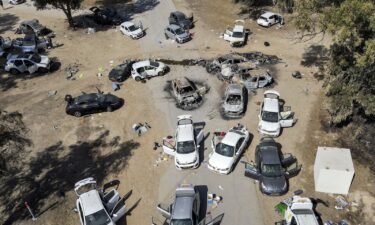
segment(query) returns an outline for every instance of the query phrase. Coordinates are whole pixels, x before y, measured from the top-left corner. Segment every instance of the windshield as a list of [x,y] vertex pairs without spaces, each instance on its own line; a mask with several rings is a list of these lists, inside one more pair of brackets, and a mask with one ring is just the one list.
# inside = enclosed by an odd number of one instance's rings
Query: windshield
[[185,32],[183,29],[179,28],[175,30],[175,33],[178,35],[184,34]]
[[262,164],[261,167],[262,173],[264,176],[271,177],[278,177],[282,175],[282,169],[280,164]]
[[150,61],[150,65],[155,67],[159,67],[159,63],[155,61]]
[[178,142],[177,145],[177,153],[184,154],[186,154],[191,153],[195,151],[195,145],[194,141],[186,141],[182,142]]
[[277,112],[273,112],[263,111],[262,116],[262,120],[267,122],[271,122],[275,123],[278,122],[278,114]]
[[136,29],[138,28],[133,25],[132,25],[127,28],[131,31],[133,31],[138,30]]
[[190,219],[172,219],[171,221],[171,225],[192,225],[192,220]]
[[181,88],[179,92],[181,93],[179,94],[184,94],[194,92],[194,91],[193,87],[189,86],[184,86],[186,87]]
[[268,20],[268,19],[262,16],[259,18],[267,22]]
[[223,156],[230,157],[232,157],[234,154],[234,148],[235,147],[231,146],[221,143],[219,143],[216,147],[216,148],[215,152]]
[[39,55],[35,54],[30,57],[30,58],[33,62],[40,63],[41,61],[41,57]]
[[242,32],[233,32],[233,37],[240,38],[244,35],[243,34]]
[[231,105],[237,105],[241,104],[241,95],[237,95],[233,94],[231,95],[229,95],[227,99],[227,103]]
[[92,214],[85,217],[86,224],[89,225],[105,225],[109,223],[110,221],[110,219],[107,214],[104,210],[104,209],[101,210],[96,212]]

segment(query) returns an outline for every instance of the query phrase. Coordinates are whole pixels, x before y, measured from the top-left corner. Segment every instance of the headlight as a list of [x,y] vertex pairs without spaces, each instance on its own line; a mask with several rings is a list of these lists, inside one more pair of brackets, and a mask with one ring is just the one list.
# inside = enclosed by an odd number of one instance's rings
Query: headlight
[[175,159],[178,164],[180,164],[180,162],[177,157]]

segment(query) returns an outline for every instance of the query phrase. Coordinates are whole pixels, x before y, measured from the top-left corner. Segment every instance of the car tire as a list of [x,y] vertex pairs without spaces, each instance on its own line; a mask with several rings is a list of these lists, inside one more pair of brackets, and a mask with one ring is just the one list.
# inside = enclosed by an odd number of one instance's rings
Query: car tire
[[12,68],[12,70],[11,68],[9,72],[12,73],[10,74],[16,75],[20,74],[20,71],[14,68]]
[[107,106],[106,111],[108,112],[112,112],[113,110],[111,106]]
[[158,76],[163,76],[163,72],[159,71],[161,72],[158,72]]
[[271,24],[269,22],[267,26],[269,29],[271,26]]
[[134,78],[136,82],[137,80],[137,82],[141,81],[141,78],[138,76]]
[[175,39],[176,43],[180,43],[177,38]]
[[49,70],[45,68],[39,67],[41,68],[38,68],[37,72],[38,70],[38,73],[47,73]]
[[82,116],[81,112],[77,111],[75,113],[74,111],[74,116],[77,117],[81,117]]
[[167,34],[165,34],[165,37],[168,41],[169,38]]

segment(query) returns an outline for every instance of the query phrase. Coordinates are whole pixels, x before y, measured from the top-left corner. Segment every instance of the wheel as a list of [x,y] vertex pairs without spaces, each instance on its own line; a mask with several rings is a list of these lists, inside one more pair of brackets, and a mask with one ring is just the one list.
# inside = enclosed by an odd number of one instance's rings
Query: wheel
[[269,28],[271,26],[270,22],[267,26]]
[[141,79],[138,75],[136,78],[135,76],[135,81],[141,81]]
[[38,67],[38,72],[41,73],[47,73],[48,71],[48,69],[46,68],[40,67],[39,69]]
[[111,106],[107,106],[106,111],[108,112],[112,112],[113,111]]
[[161,72],[158,72],[158,76],[163,76],[163,72],[159,71]]
[[175,39],[176,43],[180,43],[177,38]]
[[169,38],[167,34],[165,34],[165,37],[168,41]]
[[10,73],[14,75],[16,75],[20,74],[20,71],[14,68],[12,68],[11,70],[10,68]]
[[74,111],[74,116],[77,117],[81,117],[82,116],[81,112],[77,111],[75,113]]

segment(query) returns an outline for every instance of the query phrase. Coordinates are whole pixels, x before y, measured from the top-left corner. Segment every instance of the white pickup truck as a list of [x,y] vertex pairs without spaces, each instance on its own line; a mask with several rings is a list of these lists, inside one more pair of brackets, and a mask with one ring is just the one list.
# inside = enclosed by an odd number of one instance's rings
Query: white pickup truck
[[181,169],[198,168],[200,162],[199,155],[200,143],[203,141],[204,137],[203,129],[198,129],[194,126],[193,121],[191,115],[182,115],[177,117],[177,127],[176,132],[174,137],[169,136],[163,139],[163,149],[164,153],[169,155],[174,156],[176,168]]

